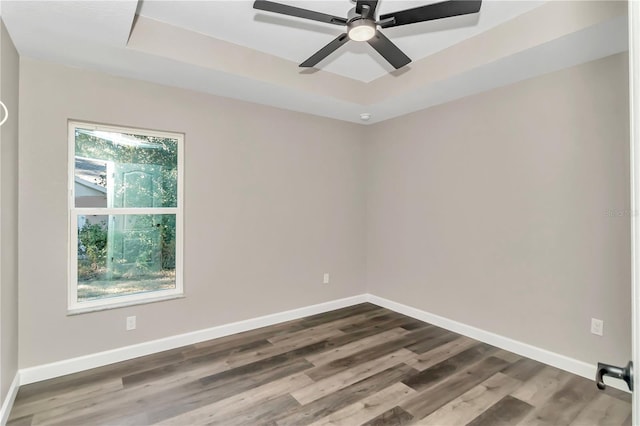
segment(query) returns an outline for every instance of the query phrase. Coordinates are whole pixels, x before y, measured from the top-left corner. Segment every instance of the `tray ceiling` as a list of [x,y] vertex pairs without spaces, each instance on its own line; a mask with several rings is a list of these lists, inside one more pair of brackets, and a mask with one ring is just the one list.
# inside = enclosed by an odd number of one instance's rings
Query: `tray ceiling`
[[[357,123],[370,124],[462,97],[627,50],[626,1],[506,1],[484,0],[480,14],[387,29],[383,32],[414,60],[409,66],[394,72],[366,43],[351,42],[319,64],[319,70],[300,70],[297,65],[341,32],[339,27],[256,11],[249,0],[219,1],[12,1],[2,0],[1,16],[21,55],[29,57],[108,73]],[[343,16],[352,5],[348,0],[300,1],[282,1],[283,3]],[[380,13],[415,7],[432,1],[381,0]],[[371,121],[360,122],[360,113],[371,113]]]

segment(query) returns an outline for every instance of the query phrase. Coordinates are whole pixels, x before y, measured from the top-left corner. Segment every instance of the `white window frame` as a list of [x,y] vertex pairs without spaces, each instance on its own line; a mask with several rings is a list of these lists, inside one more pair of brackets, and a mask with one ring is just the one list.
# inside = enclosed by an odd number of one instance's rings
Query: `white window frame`
[[[69,256],[68,267],[68,314],[74,314],[148,303],[184,297],[183,274],[183,196],[184,134],[156,131],[118,126],[103,125],[78,121],[68,121],[68,144],[69,148],[68,175],[68,227],[69,243],[68,252]],[[128,295],[117,296],[79,302],[77,295],[77,281],[78,260],[77,256],[78,236],[77,224],[79,215],[108,215],[111,214],[176,214],[176,260],[175,289],[153,291]],[[149,208],[83,208],[75,206],[75,134],[76,128],[98,131],[124,133],[156,137],[176,139],[178,144],[177,157],[177,207]]]

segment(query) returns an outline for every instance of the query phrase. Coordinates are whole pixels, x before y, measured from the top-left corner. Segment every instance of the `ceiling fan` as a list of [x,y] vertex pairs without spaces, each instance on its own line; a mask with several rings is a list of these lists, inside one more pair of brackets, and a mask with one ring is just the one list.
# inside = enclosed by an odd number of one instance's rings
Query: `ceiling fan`
[[348,12],[348,19],[265,0],[256,0],[253,5],[254,9],[277,13],[347,27],[347,32],[343,33],[298,66],[303,67],[313,67],[348,41],[365,41],[370,45],[387,61],[394,67],[398,69],[410,63],[411,59],[376,28],[386,28],[474,13],[480,10],[482,0],[451,0],[381,15],[376,21],[376,9],[378,5],[378,0],[354,0],[357,6]]

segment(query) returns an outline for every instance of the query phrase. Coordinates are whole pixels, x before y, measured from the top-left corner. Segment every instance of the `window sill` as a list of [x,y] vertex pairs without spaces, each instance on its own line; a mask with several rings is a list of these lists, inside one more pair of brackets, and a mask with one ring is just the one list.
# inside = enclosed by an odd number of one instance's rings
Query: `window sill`
[[134,300],[117,303],[108,304],[83,308],[68,309],[67,316],[72,316],[101,311],[133,306],[160,302],[177,299],[181,299],[186,298],[184,294],[163,296],[141,300]]

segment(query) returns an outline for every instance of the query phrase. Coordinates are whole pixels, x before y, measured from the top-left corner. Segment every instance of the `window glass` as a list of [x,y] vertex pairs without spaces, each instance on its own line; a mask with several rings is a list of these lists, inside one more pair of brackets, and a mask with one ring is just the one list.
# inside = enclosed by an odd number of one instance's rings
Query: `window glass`
[[177,140],[173,139],[75,128],[75,207],[139,208],[148,207],[177,207]]
[[79,302],[100,298],[113,297],[162,290],[175,289],[176,248],[175,215],[165,214],[163,215],[106,215],[78,216],[77,277],[78,293],[77,297]]
[[181,153],[183,140],[182,135],[176,134],[87,125],[82,123],[69,123],[69,138],[72,162],[70,167],[73,198],[69,199],[71,227],[70,261],[71,269],[68,298],[70,311],[101,309],[105,306],[140,303],[155,299],[182,295],[182,207],[180,199]]

